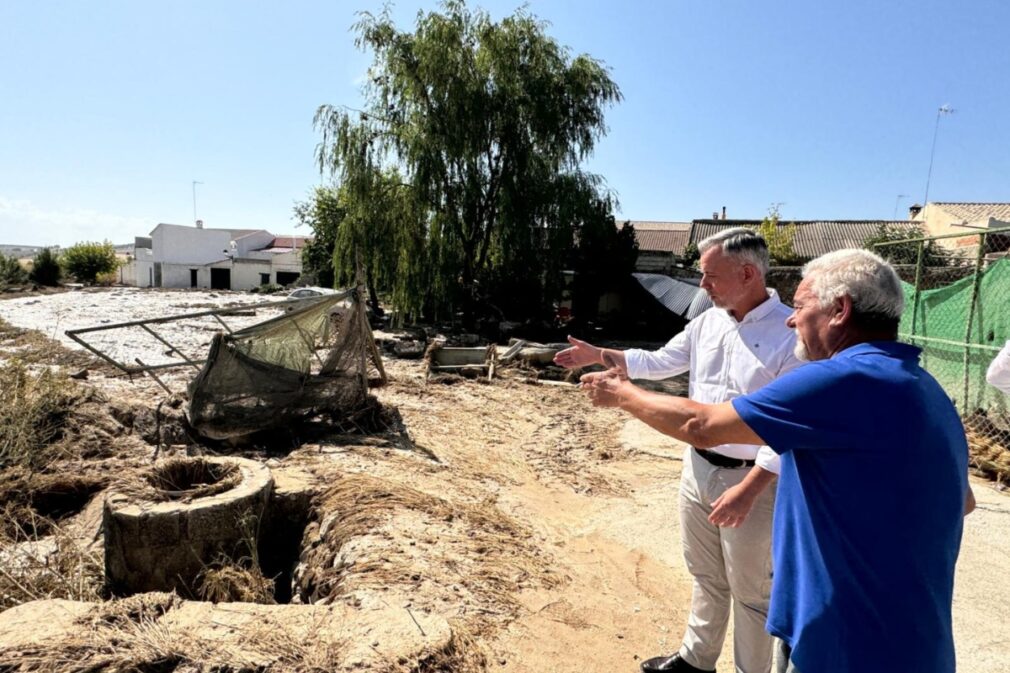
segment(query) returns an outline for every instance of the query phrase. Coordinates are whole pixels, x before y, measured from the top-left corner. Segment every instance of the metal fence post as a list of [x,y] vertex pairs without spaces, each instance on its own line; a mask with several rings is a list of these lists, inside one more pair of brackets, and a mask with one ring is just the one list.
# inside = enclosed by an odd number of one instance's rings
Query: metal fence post
[[922,272],[924,253],[925,241],[920,241],[918,245],[917,254],[916,270],[914,284],[913,307],[911,326],[911,335],[914,337],[917,333],[917,326],[919,302],[922,286]]
[[982,232],[978,234],[979,238],[974,273],[971,296],[969,306],[964,341],[964,348],[962,369],[963,373],[963,388],[962,415],[968,415],[969,370],[971,339],[971,331],[973,326],[981,277],[981,269],[985,253],[986,241],[986,234]]

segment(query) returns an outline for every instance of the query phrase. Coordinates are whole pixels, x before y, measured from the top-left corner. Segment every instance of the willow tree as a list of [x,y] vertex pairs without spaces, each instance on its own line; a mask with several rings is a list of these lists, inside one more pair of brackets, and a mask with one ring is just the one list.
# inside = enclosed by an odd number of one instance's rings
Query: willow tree
[[620,92],[603,65],[585,54],[574,57],[546,33],[546,25],[522,9],[496,23],[484,11],[471,11],[461,0],[446,0],[438,12],[419,12],[413,33],[399,30],[391,21],[388,10],[377,16],[364,12],[355,26],[357,47],[373,53],[361,110],[325,105],[318,109],[315,122],[323,137],[317,152],[321,170],[330,170],[339,184],[366,201],[377,187],[376,176],[398,169],[418,216],[400,219],[398,233],[396,295],[411,306],[422,306],[440,316],[460,310],[471,316],[477,300],[507,296],[503,284],[522,286],[530,315],[548,306],[558,287],[559,261],[571,247],[578,224],[572,199],[600,200],[599,180],[579,168],[605,130],[604,108],[620,100]]
[[373,311],[380,314],[378,293],[392,293],[393,301],[407,313],[419,314],[421,305],[397,294],[396,278],[409,278],[412,284],[425,282],[425,278],[412,276],[412,267],[404,261],[416,257],[416,244],[412,237],[418,230],[418,210],[413,202],[412,193],[395,171],[370,176],[367,189],[352,190],[347,184],[336,187],[317,187],[309,200],[295,205],[295,215],[299,222],[312,228],[313,238],[302,253],[303,264],[307,272],[318,278],[319,284],[327,286],[347,286],[355,282],[358,271],[363,272]]

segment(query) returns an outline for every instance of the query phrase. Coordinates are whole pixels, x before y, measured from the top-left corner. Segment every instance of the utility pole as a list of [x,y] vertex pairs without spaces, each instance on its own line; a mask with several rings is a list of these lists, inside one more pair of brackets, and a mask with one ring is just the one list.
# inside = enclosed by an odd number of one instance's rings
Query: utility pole
[[928,172],[924,199],[923,200],[923,209],[928,205],[928,195],[931,178],[936,143],[940,119],[943,116],[952,114],[956,111],[948,104],[944,104],[938,108],[935,124],[934,133],[931,149],[929,168]]
[[196,195],[196,185],[200,184],[202,185],[203,183],[199,181],[193,180],[192,183],[193,210],[193,220],[195,225],[198,220],[197,216]]

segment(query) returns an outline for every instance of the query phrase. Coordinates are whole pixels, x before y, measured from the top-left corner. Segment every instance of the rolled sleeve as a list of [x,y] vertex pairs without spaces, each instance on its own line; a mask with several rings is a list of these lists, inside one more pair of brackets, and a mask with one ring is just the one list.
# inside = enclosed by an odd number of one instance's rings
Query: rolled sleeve
[[1010,341],[1009,339],[1003,349],[999,352],[991,363],[987,371],[986,379],[988,383],[1005,393],[1010,394]]
[[755,464],[759,467],[767,471],[777,475],[781,472],[781,457],[773,451],[769,446],[761,446],[759,449],[755,459]]

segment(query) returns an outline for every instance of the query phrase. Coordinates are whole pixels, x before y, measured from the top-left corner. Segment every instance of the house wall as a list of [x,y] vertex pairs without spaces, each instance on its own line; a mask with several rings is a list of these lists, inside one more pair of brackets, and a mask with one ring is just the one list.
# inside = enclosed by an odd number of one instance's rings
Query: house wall
[[[202,229],[179,225],[159,224],[151,234],[151,249],[137,248],[131,278],[138,287],[191,288],[191,269],[197,270],[197,288],[211,288],[211,268],[226,268],[230,270],[231,290],[250,290],[263,284],[261,274],[267,274],[271,283],[277,283],[277,271],[302,273],[300,250],[277,254],[255,250],[271,244],[275,237],[267,231],[257,231],[233,239],[234,233],[229,230]],[[160,263],[161,278],[158,284],[155,271],[155,263]]]
[[[172,264],[188,264],[201,265],[215,262],[227,258],[225,251],[231,249],[231,233],[227,230],[200,229],[175,225],[160,224],[152,233],[152,246],[155,261]],[[189,287],[187,275],[187,282],[185,286]]]
[[134,285],[138,287],[153,287],[153,251],[148,248],[136,248],[136,256],[133,263],[134,275]]
[[642,252],[640,251],[635,264],[635,271],[646,273],[665,273],[670,271],[673,267],[675,263],[674,257],[672,253],[658,252]]
[[117,271],[117,280],[120,284],[130,286],[136,285],[137,276],[136,267],[136,263],[134,259],[130,258],[121,262]]
[[257,231],[240,237],[230,241],[233,254],[234,257],[239,258],[249,257],[252,251],[266,247],[273,241],[274,236],[268,232],[264,231]]
[[[1005,225],[999,221],[990,217],[971,222],[967,222],[934,203],[929,203],[920,213],[916,219],[924,223],[924,228],[928,236],[939,236],[951,234],[964,234],[964,236],[941,239],[936,242],[949,250],[968,255],[973,254],[977,247],[979,238],[975,233],[981,228],[996,228]],[[954,226],[965,224],[971,226]]]
[[162,263],[162,280],[161,287],[172,288],[191,288],[191,269],[196,268],[197,272],[198,287],[206,288],[210,288],[210,276],[208,267],[185,264],[174,264]]
[[258,287],[262,284],[260,274],[265,273],[270,275],[270,282],[274,282],[275,276],[270,265],[269,261],[249,260],[236,260],[232,266],[232,271],[231,278],[233,290],[250,290]]
[[272,256],[271,264],[275,272],[278,271],[283,271],[301,273],[302,269],[301,254],[300,250],[291,250],[293,251],[277,254]]

